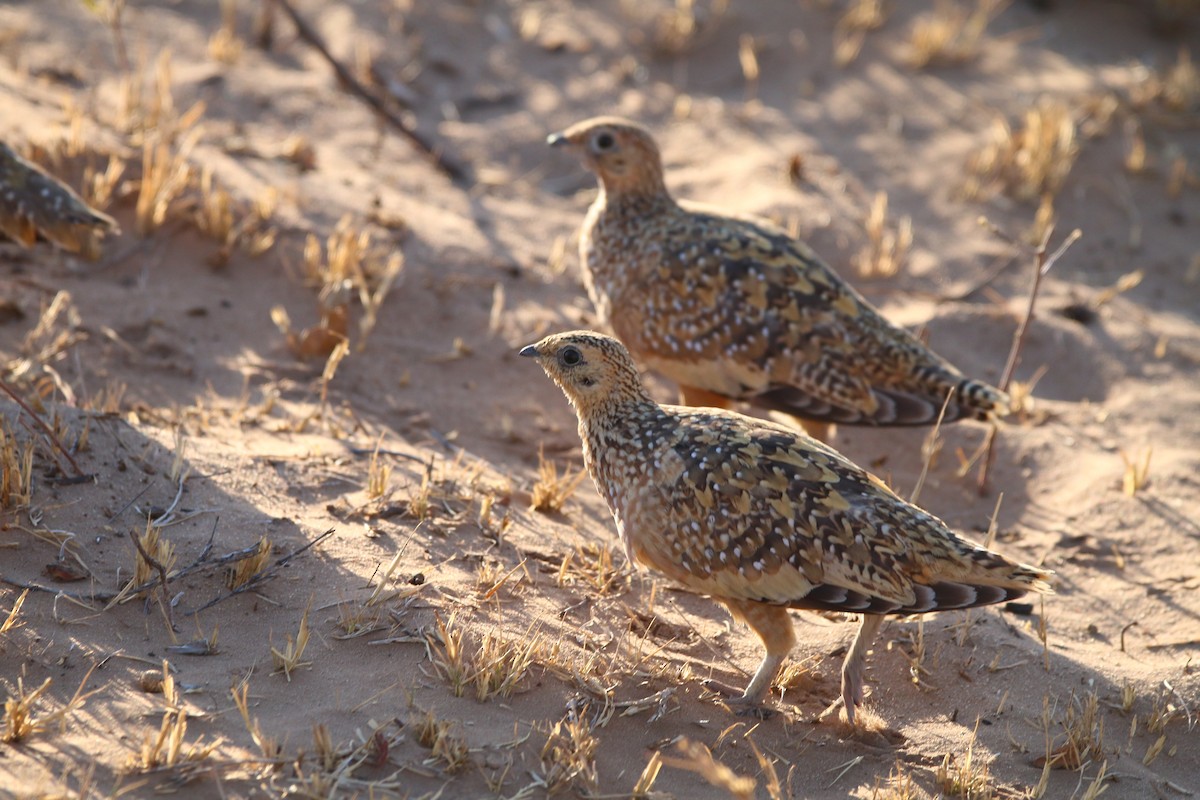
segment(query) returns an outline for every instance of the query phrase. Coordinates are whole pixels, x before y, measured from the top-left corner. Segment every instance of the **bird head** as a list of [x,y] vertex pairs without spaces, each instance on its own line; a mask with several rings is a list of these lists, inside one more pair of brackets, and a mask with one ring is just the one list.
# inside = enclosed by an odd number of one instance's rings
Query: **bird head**
[[587,168],[596,174],[607,191],[649,194],[665,193],[661,155],[655,142],[648,130],[634,122],[617,117],[597,117],[580,122],[547,138],[550,146],[566,148],[579,156]]
[[549,336],[520,350],[521,356],[534,358],[548,375],[564,392],[581,417],[629,402],[651,402],[628,350],[616,338],[589,331],[574,331]]

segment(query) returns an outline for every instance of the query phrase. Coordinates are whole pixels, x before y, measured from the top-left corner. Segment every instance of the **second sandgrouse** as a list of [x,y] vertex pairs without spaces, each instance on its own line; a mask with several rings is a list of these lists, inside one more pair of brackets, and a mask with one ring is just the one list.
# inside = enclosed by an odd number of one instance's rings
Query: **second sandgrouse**
[[794,429],[728,411],[657,405],[650,397],[626,348],[611,336],[579,331],[549,336],[521,350],[521,355],[535,358],[567,396],[577,413],[585,464],[614,517],[628,558],[663,574],[692,592],[713,596],[760,635],[767,654],[737,702],[753,706],[765,695],[795,640],[788,608],[844,611],[864,614],[863,624],[842,668],[842,697],[850,722],[864,699],[863,658],[885,614],[905,615],[994,604],[1031,592],[1050,592],[1050,571],[1021,564],[955,535],[941,520],[898,497],[883,484],[832,449]]
[[804,243],[765,221],[733,216],[674,200],[666,188],[660,151],[647,129],[624,119],[603,117],[586,120],[548,138],[549,144],[570,148],[599,179],[600,190],[583,223],[580,245],[584,281],[602,323],[610,327],[641,363],[678,383],[684,404],[725,406],[734,399],[821,423],[903,426],[933,424],[949,395],[944,421],[1008,413],[1008,396],[984,382],[969,379],[905,330],[889,322]]
[[91,207],[67,185],[35,164],[16,153],[7,143],[0,141],[0,231],[25,247],[33,246],[39,234],[62,248],[93,260],[100,256],[102,238],[109,233],[119,233],[119,225],[109,216]]

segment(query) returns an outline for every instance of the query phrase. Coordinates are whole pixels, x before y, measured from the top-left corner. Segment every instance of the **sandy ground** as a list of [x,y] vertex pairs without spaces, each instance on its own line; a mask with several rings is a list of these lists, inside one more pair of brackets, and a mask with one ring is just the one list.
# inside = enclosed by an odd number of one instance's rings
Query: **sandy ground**
[[[1200,28],[1158,31],[1137,3],[1058,1],[1049,11],[1014,1],[966,63],[917,71],[905,63],[915,16],[933,3],[896,3],[850,64],[835,63],[841,2],[697,3],[693,30],[669,2],[300,3],[334,55],[399,87],[407,117],[470,173],[453,181],[343,88],[282,16],[268,50],[251,42],[256,3],[231,3],[233,34],[222,39],[219,4],[198,0],[133,4],[123,15],[124,65],[108,26],[75,0],[39,0],[0,7],[0,137],[21,149],[42,147],[45,162],[79,186],[84,167],[128,162],[108,209],[126,230],[91,264],[52,249],[0,244],[4,378],[56,425],[86,481],[11,402],[2,402],[5,434],[19,453],[34,442],[32,497],[6,497],[0,541],[0,622],[32,586],[0,643],[0,680],[10,704],[50,679],[31,711],[45,725],[0,747],[0,796],[146,796],[172,788],[187,797],[539,797],[553,790],[603,797],[655,797],[1037,797],[1041,757],[1066,754],[1041,797],[1178,798],[1200,793],[1200,678],[1193,663],[1200,647],[1200,445],[1197,89],[1178,104],[1153,87]],[[574,236],[595,184],[573,161],[544,147],[545,134],[599,112],[634,116],[657,131],[676,194],[791,224],[896,321],[922,329],[935,347],[970,374],[998,380],[1029,290],[1032,256],[977,224],[980,214],[1019,238],[1031,228],[1038,205],[1003,193],[964,199],[967,158],[1042,99],[1070,108],[1078,158],[1054,200],[1059,233],[1084,233],[1046,277],[1016,379],[1034,385],[1034,410],[1002,427],[987,495],[957,471],[987,431],[973,422],[946,430],[921,502],[961,531],[982,538],[997,502],[997,546],[1059,572],[1059,593],[1021,614],[994,609],[886,624],[869,660],[869,722],[862,732],[814,718],[832,698],[854,619],[798,613],[794,679],[769,720],[739,718],[702,690],[706,676],[740,683],[761,657],[756,640],[715,605],[626,567],[601,503],[587,482],[554,514],[530,510],[541,451],[562,470],[581,466],[573,416],[558,390],[514,350],[549,331],[594,324],[579,282]],[[317,291],[302,269],[305,235],[327,238],[344,216],[371,238],[373,276],[393,252],[405,261],[368,337],[361,302],[351,303],[350,351],[326,381],[324,356],[298,357],[271,318],[283,306],[298,330],[318,323]],[[237,248],[219,265],[220,244],[193,222],[205,169],[244,211],[273,188],[275,247],[256,258]],[[841,429],[834,444],[907,494],[921,472],[923,431]],[[196,172],[159,227],[139,232],[135,210],[144,141],[166,141]],[[172,633],[156,587],[112,604],[137,561],[130,535],[170,510],[161,534],[175,548]],[[864,279],[853,265],[870,240],[864,222],[875,192],[887,192],[890,224],[910,216],[915,242],[897,276]],[[231,595],[230,564],[266,538],[265,564],[250,588]],[[1147,481],[1131,498],[1123,492],[1124,459],[1153,451]],[[477,700],[477,687],[526,658],[511,694]],[[169,49],[171,107],[155,106],[154,67]],[[168,662],[175,694],[143,692],[141,676]],[[276,667],[305,618],[309,639],[289,675]],[[749,789],[700,768],[709,752]],[[749,83],[738,51],[753,45],[760,77]],[[172,139],[168,132],[199,100],[202,116]],[[1146,166],[1123,168],[1140,139]],[[122,86],[126,75],[145,88],[136,103]]]

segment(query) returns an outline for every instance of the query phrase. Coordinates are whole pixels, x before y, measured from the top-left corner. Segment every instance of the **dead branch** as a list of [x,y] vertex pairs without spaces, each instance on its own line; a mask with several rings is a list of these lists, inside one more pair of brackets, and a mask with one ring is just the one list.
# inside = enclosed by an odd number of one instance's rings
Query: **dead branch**
[[950,294],[934,294],[928,295],[938,304],[963,301],[989,285],[994,281],[1017,260],[1015,254],[998,257],[981,278],[958,291]]
[[160,589],[160,603],[167,621],[172,631],[177,630],[173,620],[173,615],[169,590],[167,571],[165,567],[160,561],[149,554],[143,546],[139,536],[135,530],[129,529],[129,536],[138,552],[147,563],[158,572],[161,584]]
[[[124,596],[134,596],[161,583],[161,575],[136,586],[123,588],[119,591],[84,594],[68,592],[56,587],[30,582],[24,582],[0,575],[0,583],[19,589],[62,596],[80,603],[109,603]],[[176,570],[169,575],[169,579],[177,579],[201,570],[209,570],[249,558],[258,552],[259,543],[228,553],[211,560],[207,560],[214,544],[219,518],[214,523],[212,534],[199,557],[186,567]],[[314,540],[277,559],[268,569],[259,574],[264,575],[280,567],[334,533],[336,529],[329,529]],[[223,596],[204,607],[187,613],[191,615],[227,598]],[[256,586],[264,582],[256,577],[247,586]]]
[[62,453],[75,471],[77,478],[85,475],[71,454],[65,447],[52,430],[25,402],[6,381],[0,378],[0,388],[6,393],[27,413],[55,447]]
[[[1042,279],[1071,245],[1083,235],[1079,229],[1073,230],[1053,253],[1047,256],[1046,250],[1053,232],[1053,224],[1047,229],[1034,254],[1034,274],[1025,313],[1015,332],[1009,355],[998,388],[1007,393],[1016,368],[1020,360],[1020,356],[1034,312],[1037,297]],[[994,422],[988,432],[976,489],[981,496],[988,492],[987,481],[994,455],[994,445],[998,430]],[[994,232],[999,230],[991,226]]]
[[361,84],[346,67],[331,54],[319,35],[294,8],[289,0],[272,0],[273,4],[282,9],[293,22],[300,37],[320,53],[333,69],[339,80],[346,88],[365,102],[396,130],[410,141],[440,171],[459,184],[467,183],[469,178],[464,168],[445,154],[440,146],[433,143],[389,109],[381,99]]
[[[251,578],[243,585],[219,596],[195,609],[185,612],[189,616],[193,616],[218,604],[229,598],[255,589],[262,584],[277,577],[278,569],[286,565],[290,560],[306,551],[335,533],[336,529],[330,528],[319,536],[297,549],[275,560],[271,566],[262,570]],[[253,549],[258,549],[256,544]]]

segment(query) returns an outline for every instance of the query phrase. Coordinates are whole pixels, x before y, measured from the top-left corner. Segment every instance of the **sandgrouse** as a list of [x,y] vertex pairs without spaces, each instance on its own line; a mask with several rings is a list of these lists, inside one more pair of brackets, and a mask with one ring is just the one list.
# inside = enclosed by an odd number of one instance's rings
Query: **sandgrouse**
[[593,332],[573,332],[549,336],[519,352],[535,359],[564,392],[577,413],[585,464],[613,515],[628,558],[661,573],[691,591],[718,599],[757,633],[767,649],[763,661],[736,703],[753,706],[762,699],[795,641],[788,608],[844,611],[864,614],[863,624],[843,664],[841,694],[851,724],[864,695],[863,664],[866,652],[885,614],[904,615],[993,604],[1033,592],[1051,592],[1049,571],[1016,562],[953,534],[941,520],[898,497],[877,479],[825,445],[790,427],[720,409],[660,406],[649,397],[629,352],[616,339]]
[[117,223],[109,216],[91,207],[68,186],[35,164],[18,155],[9,145],[0,140],[0,231],[25,247],[33,246],[39,233],[58,246],[93,260],[100,256],[100,242],[105,234],[120,232]]
[[548,137],[549,144],[572,149],[599,179],[600,190],[583,223],[580,246],[584,282],[602,324],[610,327],[641,363],[678,383],[683,404],[727,407],[732,399],[817,422],[813,429],[834,423],[895,426],[933,424],[949,394],[944,421],[1008,413],[1008,396],[986,383],[969,379],[905,330],[889,322],[803,243],[763,220],[731,216],[693,204],[676,202],[666,189],[660,152],[648,130],[625,119],[605,117],[589,119]]

